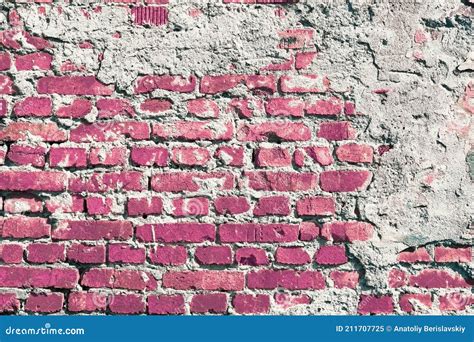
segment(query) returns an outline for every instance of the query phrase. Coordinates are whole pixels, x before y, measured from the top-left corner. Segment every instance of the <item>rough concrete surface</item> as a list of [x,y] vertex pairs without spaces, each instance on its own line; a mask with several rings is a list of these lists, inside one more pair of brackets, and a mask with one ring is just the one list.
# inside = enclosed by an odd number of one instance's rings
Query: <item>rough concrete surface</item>
[[[0,3],[0,99],[5,101],[0,109],[0,192],[3,202],[0,254],[0,312],[12,314],[204,314],[467,314],[474,313],[472,248],[474,188],[474,143],[473,139],[474,91],[473,2],[469,0],[199,1],[70,1],[4,1]],[[139,19],[138,7],[159,7],[167,16]],[[94,261],[74,250],[74,244],[102,249]],[[243,150],[241,158],[217,150],[222,146]],[[239,259],[239,248],[256,248],[247,259]],[[84,100],[84,112],[67,107],[77,99]],[[219,209],[218,198],[232,196],[226,205],[236,209]],[[146,79],[146,75],[173,75],[174,80]],[[248,108],[236,110],[235,99],[249,100]],[[104,173],[137,173],[106,180]],[[273,98],[295,99],[291,104],[269,103]],[[143,106],[151,99],[161,100],[159,109]],[[151,153],[132,149],[143,146],[162,148]],[[336,204],[333,209],[319,202],[323,196]],[[131,198],[148,198],[132,209]],[[180,130],[177,121],[198,123]],[[303,198],[316,199],[303,211]],[[101,104],[100,100],[114,98],[124,101]],[[24,57],[38,52],[53,57]],[[248,175],[260,172],[274,173],[275,179],[268,175]],[[262,251],[269,262],[257,262]],[[167,227],[149,228],[148,224],[163,224]],[[18,105],[30,97],[32,104]],[[39,177],[38,172],[58,172]],[[190,228],[172,224],[191,223]],[[158,198],[154,209],[150,197]]]

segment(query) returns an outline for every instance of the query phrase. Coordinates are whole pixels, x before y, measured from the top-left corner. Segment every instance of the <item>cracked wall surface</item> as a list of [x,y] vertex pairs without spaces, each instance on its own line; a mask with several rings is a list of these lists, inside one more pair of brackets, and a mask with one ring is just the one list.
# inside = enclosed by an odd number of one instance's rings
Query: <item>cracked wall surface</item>
[[0,1],[0,207],[0,312],[7,314],[274,314],[472,314],[474,309],[472,256],[474,156],[472,120],[474,105],[473,1],[469,0],[397,1],[369,0],[214,0],[119,0],[85,1]]

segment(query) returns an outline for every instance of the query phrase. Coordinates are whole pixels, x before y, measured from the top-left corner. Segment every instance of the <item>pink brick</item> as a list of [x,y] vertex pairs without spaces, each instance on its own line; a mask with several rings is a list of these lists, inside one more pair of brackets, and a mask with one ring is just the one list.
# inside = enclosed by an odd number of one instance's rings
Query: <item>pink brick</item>
[[170,100],[160,99],[147,99],[140,105],[140,109],[143,111],[153,113],[162,113],[167,111],[171,109],[172,107],[172,103]]
[[20,307],[20,303],[15,294],[13,293],[1,293],[0,296],[0,313],[12,313],[18,311]]
[[44,77],[38,80],[37,89],[38,93],[43,94],[79,95],[101,95],[105,96],[113,94],[113,88],[103,84],[93,76],[47,76],[49,77]]
[[94,193],[101,193],[113,190],[138,191],[142,191],[146,189],[143,183],[143,175],[141,172],[133,171],[125,171],[121,172],[97,173],[83,175],[77,174],[69,176],[69,181],[68,190],[73,193],[89,192]]
[[66,175],[61,172],[56,172],[42,171],[38,172],[24,171],[4,171],[0,173],[0,190],[25,191],[61,191],[66,189]]
[[218,159],[223,165],[234,166],[240,167],[244,165],[244,147],[222,146],[217,148],[215,153],[214,158]]
[[316,173],[307,173],[285,172],[277,172],[249,171],[244,174],[248,177],[249,187],[254,190],[261,191],[270,191],[293,192],[305,191],[315,189],[317,186],[318,177]]
[[321,235],[328,240],[333,240],[337,242],[343,242],[366,241],[371,239],[373,235],[374,229],[372,225],[368,223],[364,222],[354,221],[335,221],[331,222],[324,223],[321,231]]
[[331,197],[327,197],[320,196],[316,197],[308,197],[298,200],[296,206],[296,210],[299,216],[304,216],[308,215],[315,216],[313,215],[320,216],[331,216],[335,214],[335,200]]
[[263,104],[260,99],[240,98],[232,98],[228,105],[227,112],[231,113],[235,115],[240,118],[249,118],[253,117],[256,110],[261,111],[263,108]]
[[359,276],[358,272],[354,271],[333,271],[330,273],[330,277],[334,283],[335,288],[349,288],[353,289],[357,287],[359,282]]
[[2,99],[0,99],[0,118],[2,118],[6,116],[8,112],[8,104],[6,100]]
[[255,155],[255,162],[256,166],[261,167],[283,167],[291,165],[291,156],[288,149],[277,147],[273,148],[260,148],[256,150]]
[[276,223],[274,224],[240,223],[228,223],[219,225],[219,231],[220,241],[225,243],[244,242],[270,243],[285,242],[292,242],[297,240],[298,236],[298,226],[290,224],[280,224]]
[[278,63],[279,60],[273,63],[271,63],[261,68],[260,70],[265,71],[287,71],[292,69],[295,61],[294,57],[291,55],[288,59],[281,61],[283,62]]
[[468,263],[472,262],[472,251],[471,247],[459,248],[454,248],[438,246],[435,249],[435,262],[449,262],[464,263]]
[[144,313],[146,305],[141,295],[131,294],[118,294],[114,295],[113,299],[109,305],[109,308],[112,313],[121,314],[135,314]]
[[200,86],[200,92],[207,94],[214,94],[228,91],[236,87],[240,83],[244,81],[245,77],[242,75],[219,75],[217,76],[204,76],[201,81]]
[[133,147],[130,154],[132,162],[137,165],[144,166],[163,166],[167,165],[168,159],[168,152],[166,148],[150,146],[145,146],[141,147]]
[[212,294],[197,294],[192,297],[190,305],[190,309],[192,313],[225,313],[227,309],[227,298],[226,294],[218,293]]
[[0,266],[0,286],[3,287],[30,288],[50,288],[69,289],[73,288],[77,285],[79,277],[78,269],[72,268],[64,268],[60,267],[52,268],[35,267],[13,266]]
[[315,223],[311,222],[301,222],[300,225],[299,239],[302,241],[312,241],[318,237],[319,235],[319,228]]
[[240,272],[220,271],[178,271],[174,272],[170,271],[163,275],[163,287],[173,288],[179,290],[188,290],[190,289],[216,291],[234,291],[243,290],[244,286],[244,274]]
[[421,305],[423,307],[427,308],[431,308],[432,304],[431,294],[420,294],[416,293],[418,294],[404,294],[400,295],[399,304],[401,309],[406,312],[410,313],[416,310],[417,307]]
[[10,146],[9,152],[7,154],[7,158],[14,163],[20,165],[31,165],[37,167],[43,167],[45,164],[45,160],[46,148],[38,146],[32,146],[16,145],[16,144]]
[[11,213],[19,213],[32,212],[36,213],[38,212],[42,212],[43,208],[43,204],[41,200],[34,197],[24,197],[12,196],[4,199],[4,211]]
[[185,247],[181,246],[159,246],[155,247],[150,250],[149,256],[151,264],[166,265],[173,265],[173,266],[186,264],[187,258],[187,251]]
[[189,166],[204,166],[210,161],[210,156],[209,152],[206,148],[194,147],[178,147],[172,149],[171,154],[171,159],[174,163],[178,165]]
[[84,201],[82,197],[76,196],[69,196],[65,197],[61,196],[53,197],[46,201],[45,206],[47,210],[51,213],[73,213],[80,212],[84,211]]
[[96,166],[96,165],[105,166],[118,166],[126,164],[126,157],[127,149],[120,147],[104,147],[102,148],[92,148],[89,153],[89,160],[90,164]]
[[309,255],[303,248],[295,247],[278,247],[275,254],[275,258],[277,262],[281,264],[294,265],[302,265],[310,263],[311,259]]
[[105,261],[105,256],[106,252],[105,250],[105,246],[100,245],[94,246],[95,245],[77,244],[72,244],[67,251],[67,259],[71,261],[85,264],[89,264],[104,263]]
[[51,70],[51,65],[53,58],[49,53],[41,52],[35,52],[37,53],[32,53],[24,55],[17,55],[15,58],[15,66],[18,71],[33,70]]
[[248,89],[254,93],[252,94],[258,95],[273,94],[276,90],[276,80],[274,75],[247,75],[245,78],[245,83]]
[[98,118],[111,118],[119,115],[126,116],[135,116],[135,110],[131,105],[128,100],[122,99],[115,99],[117,98],[111,99],[103,98],[97,100],[96,105],[98,112]]
[[247,247],[242,247],[237,250],[235,255],[235,259],[238,264],[243,265],[253,266],[268,265],[269,261],[266,253],[264,249],[259,248]]
[[330,192],[350,192],[361,191],[366,190],[372,179],[372,172],[365,170],[340,170],[338,171],[325,171],[321,173],[320,178],[321,186],[322,190]]
[[309,51],[305,52],[297,52],[295,58],[295,68],[298,69],[304,69],[310,66],[317,55],[317,52],[313,51]]
[[5,71],[11,68],[11,58],[8,52],[1,52],[0,55],[0,71]]
[[164,25],[168,23],[168,10],[166,7],[146,6],[139,6],[135,7],[132,7],[131,11],[135,24],[140,25],[144,25],[159,26]]
[[113,142],[118,140],[122,140],[128,137],[134,140],[148,140],[150,136],[150,128],[147,122],[127,121],[116,121],[114,122],[98,122],[90,124],[79,124],[77,127],[70,130],[70,136],[69,140],[73,142]]
[[244,141],[257,142],[273,140],[282,141],[307,141],[311,139],[311,130],[305,124],[297,122],[285,121],[271,121],[273,122],[268,122],[252,124],[240,124],[237,133],[237,139],[240,141]]
[[29,312],[50,313],[61,311],[63,305],[64,299],[64,295],[61,293],[45,293],[41,294],[30,294],[27,299],[25,305],[25,310]]
[[204,197],[195,197],[191,198],[181,198],[173,199],[172,204],[173,208],[172,215],[176,217],[199,216],[204,216],[209,214],[209,200]]
[[306,154],[307,155],[315,162],[322,166],[327,166],[333,164],[334,162],[331,152],[328,147],[322,146],[312,146],[310,147],[305,147],[304,150]]
[[301,74],[299,75],[285,75],[280,78],[280,85],[282,93],[322,93],[327,91],[329,86],[329,82],[326,77],[323,77],[319,75],[309,74]]
[[108,261],[114,263],[121,263],[142,264],[145,262],[146,254],[144,248],[140,248],[125,244],[110,244],[108,247]]
[[196,260],[199,264],[208,265],[227,265],[232,263],[232,252],[229,246],[206,246],[204,247],[198,247],[195,252],[195,256]]
[[279,287],[290,290],[307,290],[311,289],[316,290],[325,288],[325,282],[322,273],[318,271],[306,271],[284,270],[261,270],[247,273],[247,287],[250,289],[275,289]]
[[305,110],[307,115],[333,116],[341,114],[343,109],[343,104],[340,99],[335,97],[330,97],[332,98],[326,99],[316,100],[315,102],[311,102],[306,104]]
[[82,118],[91,112],[92,108],[91,102],[87,99],[77,98],[72,101],[69,105],[66,105],[59,108],[56,114],[58,117],[65,118]]
[[106,215],[111,213],[113,202],[112,198],[100,197],[87,197],[86,200],[86,204],[87,212],[91,215]]
[[304,294],[300,295],[295,295],[279,292],[275,293],[274,297],[275,303],[278,307],[285,309],[301,305],[309,304],[313,301],[311,299],[308,295]]
[[421,247],[413,251],[400,252],[397,258],[397,261],[402,262],[408,263],[425,262],[431,262],[432,260],[431,256],[427,252],[426,248]]
[[52,103],[50,98],[44,97],[28,97],[14,105],[13,110],[16,116],[21,117],[27,116],[38,117],[43,117],[50,116],[52,111]]
[[52,243],[34,243],[27,246],[27,254],[28,252],[27,260],[32,263],[53,263],[63,261],[65,260],[65,250],[64,245],[60,244]]
[[220,184],[214,187],[221,190],[230,190],[234,188],[234,175],[229,172],[209,172],[205,173],[201,172],[165,172],[167,173],[156,174],[152,176],[151,187],[154,191],[161,192],[178,192],[185,191],[194,192],[202,190],[202,185],[206,180],[218,183]]
[[56,228],[53,230],[52,237],[58,240],[69,240],[73,239],[84,240],[128,240],[132,235],[133,231],[131,223],[127,221],[83,220],[60,220]]
[[186,121],[178,121],[153,124],[153,135],[162,139],[176,139],[188,141],[210,140],[209,141],[231,140],[233,136],[233,125],[227,122],[223,123],[219,123],[219,129],[216,129],[216,122],[212,121]]
[[151,295],[147,297],[148,305],[148,314],[165,315],[170,315],[185,314],[185,306],[184,299],[182,295]]
[[109,288],[116,288],[132,290],[155,290],[157,285],[156,280],[150,273],[137,270],[104,268],[91,268],[84,273],[81,280],[81,285],[89,287],[98,288],[104,287]]
[[6,238],[38,238],[49,237],[51,233],[51,226],[47,222],[47,218],[41,218],[21,216],[9,216],[11,217],[0,219],[0,229],[1,237]]
[[450,293],[439,297],[439,309],[442,311],[461,311],[466,309],[474,304],[474,296],[471,294],[454,293]]
[[187,109],[190,114],[197,117],[202,118],[217,118],[219,115],[219,108],[217,104],[213,101],[208,99],[202,99],[197,99],[191,100],[187,102]]
[[348,259],[346,255],[346,251],[344,246],[334,245],[330,245],[326,246],[321,246],[316,253],[315,257],[315,261],[319,264],[324,265],[338,265],[346,263]]
[[130,198],[127,203],[127,211],[130,216],[136,216],[151,215],[155,214],[156,215],[161,214],[163,205],[161,198],[157,197],[145,197],[143,198]]
[[221,215],[235,215],[247,212],[250,208],[250,205],[245,197],[231,196],[225,197],[219,197],[214,200],[214,205],[217,213]]
[[[17,264],[22,262],[23,260],[23,248],[21,245],[17,244],[9,244],[3,243],[5,244],[0,244],[0,262],[7,264]],[[1,298],[0,301],[1,303]],[[1,308],[0,311],[1,313]]]
[[28,140],[30,136],[36,137],[43,141],[48,142],[64,142],[67,138],[67,133],[63,130],[59,129],[55,123],[43,123],[21,122],[12,122],[7,125],[1,128],[0,129],[0,141],[13,141]]
[[84,148],[57,147],[50,148],[49,157],[49,163],[51,167],[62,167],[66,168],[73,167],[79,168],[87,166],[87,154]]
[[136,227],[136,237],[138,241],[147,242],[154,242],[175,243],[180,242],[197,243],[207,241],[215,241],[215,227],[213,224],[199,223],[163,223],[161,224],[147,224]]
[[466,280],[460,275],[456,273],[443,270],[426,269],[415,275],[411,275],[409,279],[410,286],[425,288],[468,288],[472,287],[472,280]]
[[331,141],[337,141],[355,139],[356,135],[356,130],[352,127],[350,122],[341,121],[339,122],[322,122],[318,131],[317,136],[324,139]]
[[162,76],[147,76],[141,77],[137,80],[137,84],[135,89],[135,93],[138,94],[151,92],[156,89],[160,89],[169,91],[173,92],[188,93],[193,92],[196,86],[196,78],[193,76],[186,77],[182,76],[176,76],[164,75]]
[[389,314],[393,313],[393,300],[391,296],[387,295],[378,297],[370,295],[361,295],[360,300],[358,307],[358,314]]
[[100,292],[71,292],[68,297],[68,310],[74,312],[102,312],[106,310],[106,306],[112,299],[109,298],[107,294]]
[[15,93],[13,86],[13,81],[9,76],[1,75],[0,76],[0,95],[10,95]]
[[270,308],[270,299],[268,295],[254,295],[240,294],[236,294],[232,300],[232,304],[237,314],[264,314],[269,312]]
[[349,143],[343,145],[339,147],[336,151],[337,158],[342,161],[353,163],[372,163],[373,159],[373,150],[371,146],[361,144]]
[[273,215],[286,216],[290,214],[290,207],[289,198],[284,196],[270,196],[268,197],[263,197],[259,199],[254,208],[253,212],[254,216],[264,216]]
[[[297,49],[306,48],[313,45],[312,41],[314,34],[314,29],[289,29],[284,31],[279,32],[280,41],[279,48],[286,49]],[[285,3],[291,3],[296,1],[285,1]]]
[[283,116],[302,117],[304,114],[304,106],[305,108],[304,102],[296,98],[270,98],[265,105],[266,113],[271,116]]
[[407,275],[404,271],[397,269],[391,269],[389,273],[388,274],[388,283],[389,287],[393,288],[397,288],[402,287],[407,285],[408,279]]

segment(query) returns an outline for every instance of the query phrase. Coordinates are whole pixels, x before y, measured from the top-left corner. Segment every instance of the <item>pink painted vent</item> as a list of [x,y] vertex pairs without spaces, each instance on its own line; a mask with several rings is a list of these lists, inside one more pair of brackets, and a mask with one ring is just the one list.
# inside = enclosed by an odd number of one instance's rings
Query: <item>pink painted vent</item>
[[132,8],[132,14],[135,24],[140,25],[144,25],[159,26],[164,25],[168,23],[168,10],[166,7],[146,6],[136,7]]

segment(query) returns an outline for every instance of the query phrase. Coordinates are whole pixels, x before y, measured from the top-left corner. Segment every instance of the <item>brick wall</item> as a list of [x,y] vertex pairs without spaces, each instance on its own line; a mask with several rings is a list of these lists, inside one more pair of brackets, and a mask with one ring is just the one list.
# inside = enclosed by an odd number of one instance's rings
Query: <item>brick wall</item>
[[[339,313],[358,314],[452,313],[468,310],[472,304],[472,254],[470,243],[441,241],[400,249],[391,256],[391,263],[378,266],[384,277],[375,285],[366,280],[366,265],[354,251],[392,242],[382,239],[376,225],[365,217],[358,204],[366,198],[380,163],[393,146],[385,141],[373,139],[365,131],[373,113],[361,110],[352,89],[341,89],[318,65],[318,53],[324,53],[324,44],[315,44],[318,29],[290,21],[284,29],[275,29],[276,49],[286,56],[243,72],[230,67],[225,71],[206,74],[191,69],[186,73],[148,69],[135,76],[125,91],[122,85],[102,79],[97,69],[107,53],[97,36],[65,42],[51,37],[46,26],[37,29],[27,13],[33,12],[43,20],[69,20],[64,11],[81,11],[85,24],[77,29],[87,31],[87,20],[106,11],[121,13],[123,32],[119,30],[107,39],[128,39],[122,34],[137,29],[162,35],[179,19],[172,1],[142,1],[60,2],[56,1],[16,1],[2,10],[9,20],[1,30],[0,75],[0,201],[3,211],[0,228],[0,313],[53,313],[190,314]],[[212,4],[221,11],[272,11],[274,20],[281,20],[297,1],[225,1]],[[188,11],[189,20],[206,20],[205,6],[198,4]],[[386,97],[390,89],[373,87],[371,96]]]

